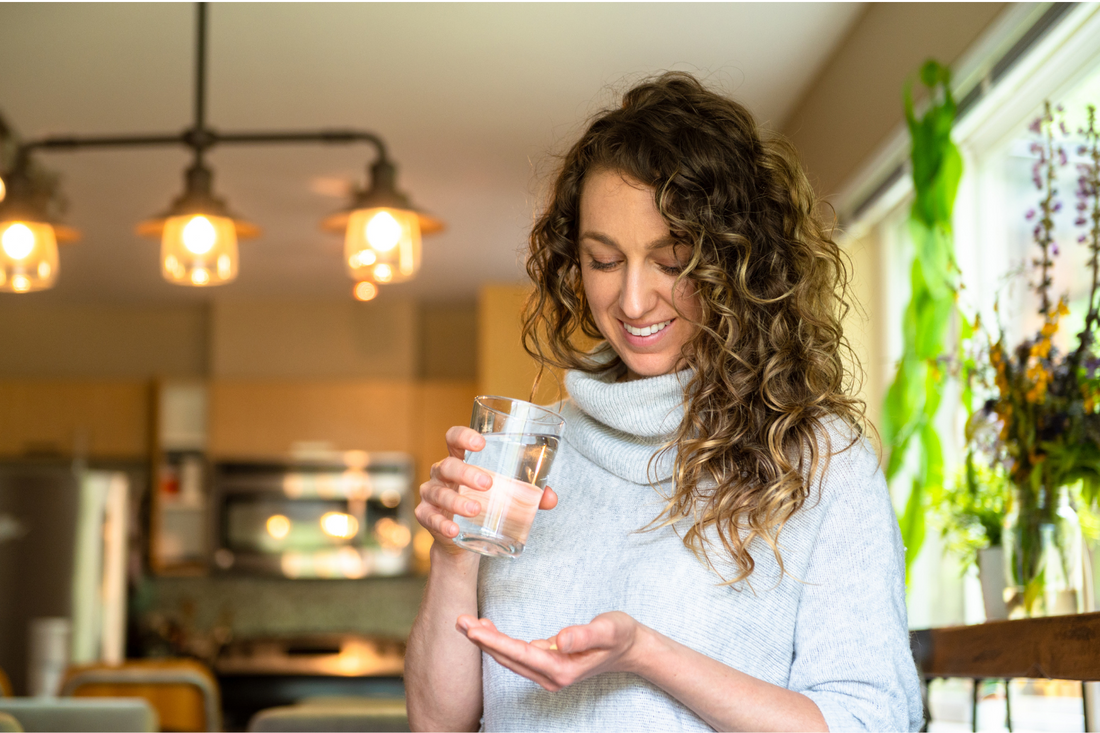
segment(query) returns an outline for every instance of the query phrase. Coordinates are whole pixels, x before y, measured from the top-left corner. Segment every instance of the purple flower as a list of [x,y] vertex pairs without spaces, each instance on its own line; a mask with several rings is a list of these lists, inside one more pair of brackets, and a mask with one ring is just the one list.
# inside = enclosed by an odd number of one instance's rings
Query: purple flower
[[1029,126],[1029,130],[1037,134],[1041,132],[1042,118],[1036,118]]
[[1054,204],[1053,208],[1053,212],[1057,212],[1061,210],[1062,206],[1061,202],[1057,200]]
[[1038,175],[1034,175],[1032,180],[1036,188],[1042,189],[1042,180]]
[[1066,154],[1064,148],[1058,148],[1059,164],[1064,167],[1068,162]]
[[1056,111],[1060,112],[1064,112],[1064,108],[1062,104],[1058,104],[1056,107]]
[[1076,206],[1076,210],[1082,212],[1087,209],[1087,203],[1084,201],[1079,201]]
[[1030,209],[1026,212],[1025,216],[1026,220],[1030,220],[1033,219],[1036,213],[1035,209]]
[[[1080,146],[1079,146],[1077,150],[1077,154],[1081,155],[1085,155],[1087,153],[1087,149],[1086,146],[1082,145]],[[1079,130],[1078,133],[1083,133],[1083,130]]]
[[1056,243],[1052,243],[1051,246],[1052,255],[1057,257],[1060,253],[1060,251]]
[[1076,225],[1074,226],[1083,226],[1086,224],[1086,220],[1082,217],[1075,220],[1074,224]]
[[1087,238],[1086,235],[1080,235],[1078,238],[1078,243],[1085,243]]
[[1067,135],[1068,137],[1068,132],[1064,121],[1060,121],[1059,124],[1060,131],[1061,131],[1063,135]]

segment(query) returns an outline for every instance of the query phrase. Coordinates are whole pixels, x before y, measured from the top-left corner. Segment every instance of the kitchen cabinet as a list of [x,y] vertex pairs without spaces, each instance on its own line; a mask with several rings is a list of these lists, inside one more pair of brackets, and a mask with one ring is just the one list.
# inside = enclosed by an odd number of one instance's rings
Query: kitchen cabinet
[[75,456],[99,459],[144,459],[150,451],[150,407],[153,389],[150,382],[143,380],[122,380],[0,379],[0,456],[11,457],[44,456]]

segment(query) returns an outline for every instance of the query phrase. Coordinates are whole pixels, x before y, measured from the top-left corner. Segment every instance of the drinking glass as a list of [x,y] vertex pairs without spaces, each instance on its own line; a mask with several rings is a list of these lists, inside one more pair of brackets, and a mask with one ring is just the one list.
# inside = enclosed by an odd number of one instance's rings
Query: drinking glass
[[460,532],[453,541],[462,548],[490,556],[516,557],[523,552],[531,525],[538,509],[549,472],[565,423],[560,414],[528,402],[499,396],[477,396],[474,402],[470,426],[484,436],[486,443],[481,451],[466,451],[465,461],[486,471],[492,476],[493,484],[487,491],[460,486],[460,495],[478,503],[482,509],[475,517],[453,516]]

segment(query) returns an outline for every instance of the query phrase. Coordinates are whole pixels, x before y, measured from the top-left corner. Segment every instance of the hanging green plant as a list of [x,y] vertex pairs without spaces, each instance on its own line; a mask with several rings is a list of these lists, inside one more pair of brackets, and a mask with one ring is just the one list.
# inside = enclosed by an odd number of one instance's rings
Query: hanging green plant
[[[883,442],[889,454],[886,472],[888,482],[897,476],[911,448],[920,453],[906,506],[899,520],[906,551],[907,573],[923,544],[928,495],[944,486],[944,464],[942,446],[934,425],[946,381],[950,378],[951,360],[944,355],[958,352],[959,340],[969,338],[972,330],[966,318],[957,318],[958,270],[954,253],[952,214],[963,166],[961,155],[950,138],[957,108],[950,90],[950,70],[931,59],[920,70],[920,82],[929,89],[930,106],[922,118],[915,115],[910,82],[904,89],[905,114],[912,141],[911,155],[914,197],[907,226],[915,249],[910,271],[911,297],[903,317],[903,351],[894,380],[888,389],[882,417]],[[948,348],[948,336],[953,320],[959,324],[955,342]]]

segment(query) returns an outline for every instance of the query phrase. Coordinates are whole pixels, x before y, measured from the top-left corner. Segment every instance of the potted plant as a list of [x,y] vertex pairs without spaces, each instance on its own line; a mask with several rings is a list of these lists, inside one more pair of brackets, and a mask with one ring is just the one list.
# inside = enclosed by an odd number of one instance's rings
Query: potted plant
[[1009,486],[1006,474],[999,465],[984,465],[977,456],[978,450],[972,446],[967,455],[964,466],[954,481],[931,492],[930,502],[939,518],[947,550],[960,558],[964,569],[974,565],[978,569],[987,621],[1008,618],[1004,595],[1006,575],[1002,540]]

